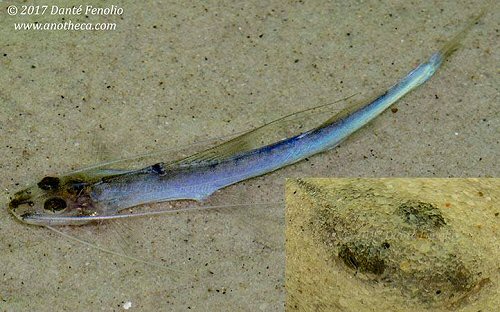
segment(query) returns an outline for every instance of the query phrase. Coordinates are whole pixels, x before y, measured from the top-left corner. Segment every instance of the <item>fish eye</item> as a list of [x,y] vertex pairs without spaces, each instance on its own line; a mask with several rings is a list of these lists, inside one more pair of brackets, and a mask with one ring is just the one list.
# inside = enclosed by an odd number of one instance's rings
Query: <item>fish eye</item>
[[52,211],[52,212],[59,211],[67,207],[67,205],[64,199],[57,197],[53,197],[55,198],[51,198],[45,201],[44,205],[44,209]]
[[56,189],[58,188],[60,183],[60,179],[56,177],[52,177],[46,176],[48,177],[45,177],[37,184],[40,189],[45,190],[49,190]]

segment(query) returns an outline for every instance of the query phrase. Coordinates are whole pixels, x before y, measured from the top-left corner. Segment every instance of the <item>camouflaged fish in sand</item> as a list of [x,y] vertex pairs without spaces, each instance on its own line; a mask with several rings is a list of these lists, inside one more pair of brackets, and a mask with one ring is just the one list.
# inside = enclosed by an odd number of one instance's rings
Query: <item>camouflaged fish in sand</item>
[[478,292],[489,282],[488,278],[482,277],[480,258],[464,254],[458,242],[461,236],[448,223],[441,210],[432,203],[421,201],[403,192],[389,195],[380,189],[385,185],[358,181],[351,184],[326,191],[323,187],[300,179],[295,182],[312,202],[314,211],[309,222],[311,231],[334,261],[360,279],[368,283],[381,283],[385,286],[399,289],[403,295],[419,304],[430,307],[456,308],[468,301],[470,296]]

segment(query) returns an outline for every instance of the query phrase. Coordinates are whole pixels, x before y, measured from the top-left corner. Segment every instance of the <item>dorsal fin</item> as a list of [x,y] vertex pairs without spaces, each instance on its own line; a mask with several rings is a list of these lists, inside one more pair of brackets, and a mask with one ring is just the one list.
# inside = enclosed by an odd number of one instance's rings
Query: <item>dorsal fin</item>
[[352,95],[334,102],[322,105],[293,113],[273,121],[241,135],[217,146],[200,152],[169,164],[172,167],[178,166],[182,167],[187,166],[194,166],[223,160],[235,155],[239,154],[265,146],[289,137],[308,131],[321,125],[321,119],[331,114],[333,105],[346,100],[354,96]]
[[94,181],[98,181],[103,177],[108,175],[115,176],[129,173],[161,162],[164,169],[195,165],[224,159],[233,155],[261,147],[304,132],[316,127],[328,116],[337,111],[336,104],[349,99],[358,94],[354,94],[331,103],[325,104],[293,113],[268,123],[220,144],[187,157],[179,156],[191,153],[193,149],[204,145],[217,143],[229,136],[214,138],[201,141],[181,147],[170,148],[154,152],[105,162],[65,173],[63,176],[77,176]]

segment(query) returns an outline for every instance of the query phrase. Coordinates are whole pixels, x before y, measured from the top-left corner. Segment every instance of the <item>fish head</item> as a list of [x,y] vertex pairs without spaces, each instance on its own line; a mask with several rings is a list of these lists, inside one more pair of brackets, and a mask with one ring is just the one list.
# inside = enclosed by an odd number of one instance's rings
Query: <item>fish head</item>
[[[83,222],[75,222],[76,217],[97,215],[98,211],[92,201],[89,185],[77,176],[68,176],[60,177],[46,176],[37,183],[15,193],[13,197],[8,205],[8,209],[16,218],[24,223],[39,225],[55,225],[80,224]],[[62,217],[71,217],[66,219]]]

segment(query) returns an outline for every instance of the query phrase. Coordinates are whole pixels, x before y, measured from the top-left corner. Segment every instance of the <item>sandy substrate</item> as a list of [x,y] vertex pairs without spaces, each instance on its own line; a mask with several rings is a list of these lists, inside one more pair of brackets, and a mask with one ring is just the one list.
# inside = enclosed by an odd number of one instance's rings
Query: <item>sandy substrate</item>
[[[168,148],[176,148],[249,129],[292,112],[330,102],[359,92],[358,100],[384,91],[463,27],[465,19],[479,10],[476,0],[402,4],[398,1],[339,2],[314,1],[270,4],[266,1],[180,3],[164,1],[148,3],[124,0],[122,16],[50,16],[8,16],[8,5],[22,6],[12,0],[0,2],[0,26],[0,204],[5,207],[13,193],[49,174],[54,175],[102,161]],[[63,228],[66,232],[126,255],[137,256],[156,265],[135,262],[73,242],[48,230],[19,223],[4,209],[0,209],[0,310],[80,310],[120,311],[131,301],[131,310],[226,310],[273,311],[285,309],[284,204],[204,212],[78,228]],[[221,203],[276,202],[283,199],[285,177],[325,176],[334,177],[436,176],[441,177],[498,176],[500,118],[498,107],[498,6],[492,5],[482,20],[473,28],[460,49],[429,82],[397,103],[394,108],[331,151],[267,176],[237,186],[222,194]],[[15,31],[15,22],[69,22],[116,23],[115,31]],[[45,1],[45,5],[88,5],[78,1]],[[102,1],[94,6],[111,5]]]
[[499,215],[500,179],[463,179],[389,178],[385,179],[310,179],[288,180],[286,194],[286,269],[287,311],[494,311],[499,304]]

